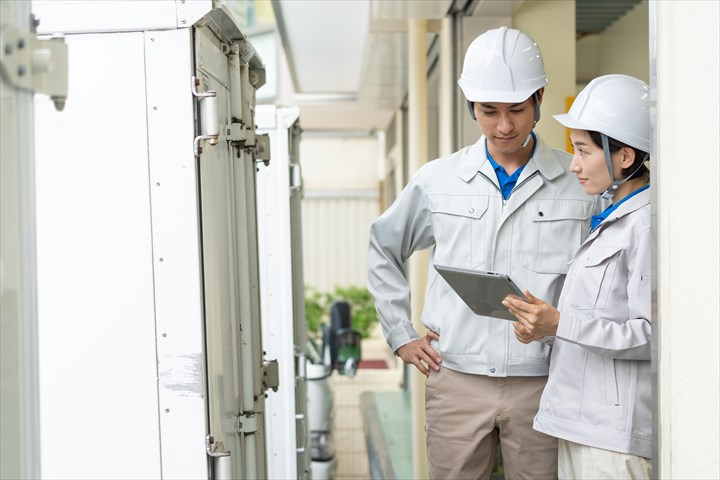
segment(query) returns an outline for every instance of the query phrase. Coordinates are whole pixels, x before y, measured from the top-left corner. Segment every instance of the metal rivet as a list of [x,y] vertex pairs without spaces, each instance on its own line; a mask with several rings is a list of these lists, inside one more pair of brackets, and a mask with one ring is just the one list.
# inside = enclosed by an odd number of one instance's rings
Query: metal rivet
[[159,262],[163,262],[164,260],[165,259],[161,257],[160,259],[159,257]]
[[181,22],[181,24],[184,24],[182,25],[186,24],[186,20],[184,19],[182,19]]
[[538,215],[541,217],[545,216],[543,215],[545,214],[541,211],[537,213],[539,214]]
[[160,186],[162,184],[160,182],[156,182],[156,186]]
[[166,333],[162,333],[162,337],[165,338],[167,337],[167,334]]
[[153,106],[153,110],[157,110],[158,109],[157,106]]
[[25,46],[25,41],[23,38],[19,38],[17,44],[18,49],[23,49]]
[[474,208],[470,208],[469,213],[472,213],[470,214],[474,213]]
[[169,407],[168,409],[167,407],[165,410],[166,413],[169,413],[170,411]]
[[22,65],[18,67],[18,74],[19,76],[23,76],[26,74],[27,70],[25,66],[23,65]]

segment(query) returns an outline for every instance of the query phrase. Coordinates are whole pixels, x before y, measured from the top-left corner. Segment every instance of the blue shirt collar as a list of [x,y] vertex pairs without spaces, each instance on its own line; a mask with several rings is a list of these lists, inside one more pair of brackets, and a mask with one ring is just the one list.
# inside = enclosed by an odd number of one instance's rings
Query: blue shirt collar
[[[517,181],[525,166],[524,165],[517,169],[512,175],[508,175],[506,170],[493,159],[486,144],[486,156],[488,161],[489,161],[497,175],[499,185],[504,199],[508,199],[517,182]],[[537,144],[537,139],[534,132],[530,131],[533,139],[533,145],[530,158],[534,155]]]
[[645,190],[649,188],[649,184],[635,190],[621,200],[616,204],[612,204],[607,207],[603,212],[597,215],[592,215],[591,226],[591,232],[605,220],[614,211],[622,204],[634,196]]

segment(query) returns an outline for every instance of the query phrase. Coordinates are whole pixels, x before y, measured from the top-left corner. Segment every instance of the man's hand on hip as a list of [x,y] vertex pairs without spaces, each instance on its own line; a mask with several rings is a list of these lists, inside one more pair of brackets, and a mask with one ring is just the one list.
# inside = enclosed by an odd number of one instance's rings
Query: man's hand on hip
[[426,376],[429,375],[431,369],[438,371],[440,370],[441,357],[438,353],[431,345],[431,340],[439,340],[439,334],[429,331],[425,336],[402,346],[397,349],[396,353],[405,363],[414,365],[418,370]]

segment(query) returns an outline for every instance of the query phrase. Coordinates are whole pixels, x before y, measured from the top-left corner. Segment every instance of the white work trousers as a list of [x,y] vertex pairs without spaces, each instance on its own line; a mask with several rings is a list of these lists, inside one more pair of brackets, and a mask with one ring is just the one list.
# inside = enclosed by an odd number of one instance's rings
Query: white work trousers
[[652,464],[650,459],[634,455],[626,454],[588,446],[560,439],[558,443],[558,471],[560,480],[605,480],[609,479],[618,480],[648,480],[652,478]]

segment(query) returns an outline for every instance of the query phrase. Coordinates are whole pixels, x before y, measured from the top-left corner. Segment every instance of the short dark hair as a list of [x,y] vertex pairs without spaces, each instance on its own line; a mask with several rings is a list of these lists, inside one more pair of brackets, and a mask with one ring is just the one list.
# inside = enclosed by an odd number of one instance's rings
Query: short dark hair
[[[636,169],[638,170],[629,178],[643,178],[649,182],[650,178],[650,173],[646,166],[642,164],[650,158],[648,153],[619,141],[608,136],[608,141],[610,153],[614,153],[624,147],[631,148],[635,153],[635,159],[633,165],[622,170],[622,175],[628,175]],[[590,138],[597,147],[603,149],[602,144],[601,133],[596,131],[588,131]]]

